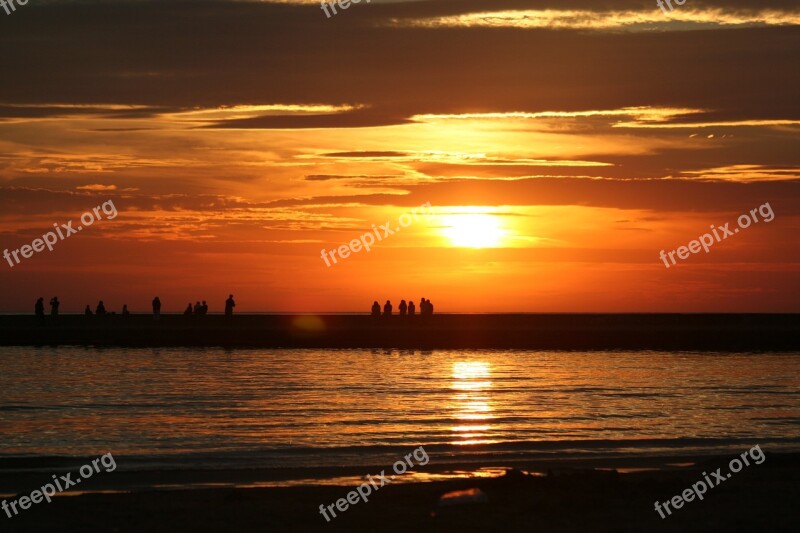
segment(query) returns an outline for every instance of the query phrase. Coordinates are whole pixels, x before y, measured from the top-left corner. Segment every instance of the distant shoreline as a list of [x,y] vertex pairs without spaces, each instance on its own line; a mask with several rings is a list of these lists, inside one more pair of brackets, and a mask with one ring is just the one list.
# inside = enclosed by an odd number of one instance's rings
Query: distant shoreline
[[63,315],[54,320],[48,315],[43,326],[34,315],[0,315],[0,345],[183,346],[208,346],[276,348],[481,349],[602,350],[776,351],[800,351],[800,314],[438,314],[426,320],[419,316],[375,319],[365,314],[240,314],[229,318],[222,315],[190,316],[165,314],[157,322],[148,314],[96,316]]

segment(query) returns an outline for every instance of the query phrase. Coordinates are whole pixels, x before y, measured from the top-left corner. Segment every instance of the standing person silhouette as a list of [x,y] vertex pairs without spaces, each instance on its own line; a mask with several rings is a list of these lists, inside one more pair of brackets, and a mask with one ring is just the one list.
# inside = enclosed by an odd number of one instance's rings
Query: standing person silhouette
[[201,310],[201,314],[203,315],[207,315],[208,311],[208,306],[206,301],[204,300],[202,301]]
[[408,304],[408,315],[410,316],[414,316],[416,308],[414,303],[413,300],[410,300]]
[[157,296],[153,299],[152,304],[153,314],[154,320],[160,320],[161,302],[158,296]]
[[127,316],[130,315],[127,304],[124,304],[122,310],[122,314],[123,316]]
[[232,294],[230,294],[228,299],[226,300],[225,305],[225,316],[228,317],[232,317],[233,311],[233,309],[236,305]]
[[54,297],[50,299],[51,315],[53,317],[57,317],[59,313],[59,309],[60,303],[57,297]]
[[201,306],[200,301],[196,301],[194,308],[194,314],[196,315],[200,315],[201,313]]
[[380,304],[376,301],[374,301],[374,302],[371,309],[371,316],[374,317],[380,317],[381,313],[381,309]]
[[106,310],[103,302],[104,301],[100,300],[96,308],[95,314],[98,315],[104,315],[106,314]]
[[193,310],[191,302],[189,302],[187,307],[185,311],[184,312],[184,316],[190,316],[193,314]]
[[407,311],[408,307],[406,301],[402,299],[398,307],[400,317],[401,316],[402,317],[406,316]]
[[392,315],[392,311],[393,307],[390,301],[388,300],[387,300],[384,306],[384,311],[383,315],[384,317],[388,317]]
[[35,315],[39,320],[40,324],[44,325],[44,301],[43,297],[39,297],[35,305]]
[[85,309],[84,314],[86,316],[92,316],[93,314],[89,304],[87,304]]

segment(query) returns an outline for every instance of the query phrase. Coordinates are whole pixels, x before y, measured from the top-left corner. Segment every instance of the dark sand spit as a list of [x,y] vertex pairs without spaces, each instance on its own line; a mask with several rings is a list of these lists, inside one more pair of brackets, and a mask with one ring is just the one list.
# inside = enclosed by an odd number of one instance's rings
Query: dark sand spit
[[9,315],[0,316],[0,345],[97,345],[120,346],[208,346],[284,348],[509,349],[596,350],[607,349],[733,351],[788,351],[800,349],[800,315],[794,314],[523,314],[455,315],[440,314],[424,319],[418,315],[412,320],[395,316],[387,319],[358,315],[253,315],[185,317],[181,315],[163,315],[158,322],[148,315],[104,316],[63,315],[54,320],[47,316],[43,326],[34,316]]
[[[800,456],[793,454],[767,454],[764,463],[750,466],[705,493],[703,501],[695,499],[662,520],[654,508],[654,501],[664,502],[703,479],[702,472],[726,471],[729,457],[705,459],[691,467],[624,473],[556,463],[547,475],[529,476],[517,471],[502,477],[386,485],[371,495],[368,502],[358,502],[329,523],[319,514],[319,504],[332,504],[354,489],[354,485],[333,486],[319,485],[271,488],[219,488],[187,490],[132,490],[124,492],[84,494],[57,498],[50,504],[43,502],[10,519],[0,515],[1,530],[15,532],[71,531],[90,532],[131,532],[350,531],[473,531],[622,532],[699,531],[706,532],[800,531]],[[94,481],[126,485],[146,481],[152,484],[186,483],[191,481],[241,484],[252,484],[252,474],[218,473],[212,481],[207,473],[129,472],[117,471],[90,479],[80,490],[127,490],[120,487],[91,485]],[[488,502],[442,507],[436,504],[445,492],[478,488],[488,497]],[[38,477],[28,474],[25,480],[35,488],[47,475],[40,471]],[[365,468],[362,473],[376,470]]]

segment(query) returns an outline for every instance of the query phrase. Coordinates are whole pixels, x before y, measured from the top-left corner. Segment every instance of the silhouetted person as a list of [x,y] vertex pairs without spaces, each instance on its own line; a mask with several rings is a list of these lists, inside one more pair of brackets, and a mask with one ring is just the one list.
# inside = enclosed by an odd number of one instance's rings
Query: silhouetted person
[[102,300],[100,300],[96,308],[95,314],[99,316],[101,315],[105,315],[106,314],[106,310]]
[[401,316],[406,316],[408,306],[405,300],[401,300],[401,301],[398,307],[400,317]]
[[208,311],[208,306],[206,301],[202,301],[201,310],[201,314],[203,315],[207,315]]
[[416,308],[414,303],[413,301],[409,301],[408,306],[408,315],[410,316],[414,316]]
[[374,301],[374,302],[371,309],[371,316],[374,317],[380,317],[381,313],[381,309],[380,304],[376,301]]
[[60,303],[57,297],[53,297],[50,301],[51,312],[51,316],[56,317],[58,316]]
[[433,314],[434,310],[434,307],[431,301],[432,300],[427,300],[427,313],[429,316]]
[[87,304],[85,309],[84,314],[86,316],[92,316],[93,314],[89,304]]
[[230,294],[228,299],[226,300],[225,305],[225,316],[227,317],[231,317],[233,312],[233,309],[236,305],[232,294]]
[[193,310],[191,302],[189,302],[187,308],[184,312],[184,316],[190,316],[193,314]]
[[35,314],[41,324],[44,324],[44,300],[42,296],[36,301],[35,308]]
[[127,316],[130,315],[127,304],[124,304],[122,310],[122,314],[123,316]]
[[382,316],[387,317],[391,316],[393,307],[390,301],[388,300],[387,300],[384,306],[384,312]]
[[154,320],[160,320],[161,302],[158,296],[157,296],[153,299],[152,304],[153,314]]
[[194,310],[194,314],[196,315],[200,315],[201,313],[201,306],[200,301],[198,301],[195,303]]

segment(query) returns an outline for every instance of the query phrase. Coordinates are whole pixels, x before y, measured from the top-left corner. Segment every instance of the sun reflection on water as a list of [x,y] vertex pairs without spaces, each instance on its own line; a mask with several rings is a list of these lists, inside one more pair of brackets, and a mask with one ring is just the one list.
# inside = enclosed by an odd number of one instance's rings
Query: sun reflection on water
[[453,440],[450,444],[463,445],[487,444],[497,442],[489,437],[494,427],[489,423],[493,418],[489,392],[492,386],[491,377],[491,366],[489,362],[475,361],[459,361],[452,364],[452,375],[453,381],[450,388],[453,392],[452,417],[462,423],[450,427],[453,434]]

